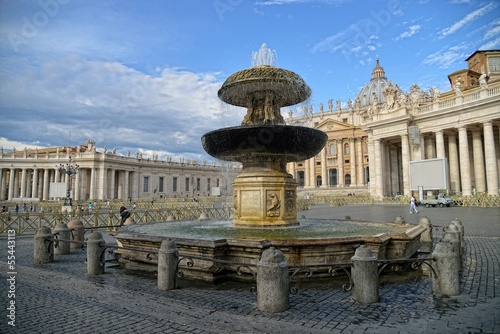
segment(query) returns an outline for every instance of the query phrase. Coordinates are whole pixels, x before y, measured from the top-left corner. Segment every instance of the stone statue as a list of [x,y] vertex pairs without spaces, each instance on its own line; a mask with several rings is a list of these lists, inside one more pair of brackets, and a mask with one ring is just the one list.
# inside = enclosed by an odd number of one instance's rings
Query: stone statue
[[434,102],[435,101],[439,101],[439,97],[440,91],[435,87],[434,87],[430,89],[431,100]]
[[390,110],[394,109],[396,105],[396,100],[398,91],[397,90],[395,87],[389,86],[390,87],[386,87],[383,91],[384,96],[386,100],[387,105],[387,109]]
[[479,84],[482,89],[483,87],[483,89],[488,87],[487,83],[488,77],[485,73],[484,74],[483,72],[479,78]]
[[135,158],[138,158],[139,157],[139,153],[137,150],[135,153]]
[[311,104],[309,109],[310,115],[313,115],[313,107]]
[[116,154],[116,148],[113,148],[112,152],[115,156]]
[[341,101],[339,100],[336,101],[336,105],[337,111],[339,111],[340,113],[341,109]]
[[328,111],[331,112],[333,111],[333,102],[331,98],[328,102]]
[[289,118],[292,119],[293,117],[293,113],[292,109],[289,109],[288,114]]
[[319,106],[320,112],[323,113],[324,111],[323,103],[320,103]]
[[454,90],[456,95],[459,96],[463,96],[463,93],[461,91],[461,82],[458,80],[457,80],[454,86]]
[[348,99],[347,104],[348,104],[348,108],[351,109],[353,109],[353,101],[350,99]]
[[107,152],[107,148],[108,147],[104,146],[104,151],[105,155]]
[[130,156],[131,153],[129,149],[127,152],[127,157],[131,157]]

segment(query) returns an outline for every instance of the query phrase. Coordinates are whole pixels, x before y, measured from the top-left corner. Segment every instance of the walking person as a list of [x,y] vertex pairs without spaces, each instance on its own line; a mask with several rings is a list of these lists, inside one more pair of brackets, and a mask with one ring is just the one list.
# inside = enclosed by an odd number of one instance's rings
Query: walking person
[[412,195],[410,199],[410,214],[416,213],[414,214],[418,213],[418,211],[416,205],[416,198]]
[[127,219],[131,216],[130,212],[125,208],[127,207],[121,206],[120,209],[120,214],[121,218],[120,227],[123,226]]

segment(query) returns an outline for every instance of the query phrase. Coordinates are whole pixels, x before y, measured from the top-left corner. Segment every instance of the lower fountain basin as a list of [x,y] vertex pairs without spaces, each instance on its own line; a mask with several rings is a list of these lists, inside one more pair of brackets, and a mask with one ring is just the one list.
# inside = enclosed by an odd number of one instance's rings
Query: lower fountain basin
[[[193,221],[183,221],[163,223],[137,224],[123,228],[115,235],[118,245],[127,249],[116,249],[117,257],[126,268],[153,271],[157,270],[157,253],[162,241],[168,238],[175,240],[181,258],[187,259],[191,256],[201,256],[208,260],[194,260],[193,266],[188,266],[187,260],[180,261],[179,268],[187,278],[207,281],[215,283],[228,280],[253,280],[251,267],[257,264],[263,251],[272,246],[282,251],[290,266],[303,266],[323,264],[349,263],[357,247],[367,245],[378,259],[399,259],[413,257],[421,247],[420,236],[425,230],[421,225],[413,226],[355,221],[329,220],[300,220],[299,226],[276,228],[236,227],[229,222]],[[326,268],[316,268],[317,276],[329,276]],[[250,269],[241,273],[242,264],[248,264]],[[210,261],[210,259],[223,260],[223,264]]]
[[305,160],[317,154],[324,146],[328,136],[323,132],[316,129],[298,126],[276,125],[250,125],[248,126],[243,126],[224,128],[209,132],[202,136],[202,145],[206,152],[212,156],[227,161],[244,161],[247,155],[251,160],[255,155],[270,156],[276,155],[288,162]]

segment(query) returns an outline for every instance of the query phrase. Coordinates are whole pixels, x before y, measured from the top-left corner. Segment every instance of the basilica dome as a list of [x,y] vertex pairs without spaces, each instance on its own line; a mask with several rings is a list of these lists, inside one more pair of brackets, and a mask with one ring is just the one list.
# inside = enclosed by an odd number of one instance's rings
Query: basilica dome
[[378,103],[382,103],[386,102],[383,92],[387,87],[392,87],[396,89],[399,93],[404,93],[396,84],[391,81],[387,79],[384,69],[380,66],[378,57],[376,60],[376,65],[372,72],[372,77],[369,83],[362,88],[358,94],[356,100],[358,104],[355,106],[362,107],[372,105],[376,95]]

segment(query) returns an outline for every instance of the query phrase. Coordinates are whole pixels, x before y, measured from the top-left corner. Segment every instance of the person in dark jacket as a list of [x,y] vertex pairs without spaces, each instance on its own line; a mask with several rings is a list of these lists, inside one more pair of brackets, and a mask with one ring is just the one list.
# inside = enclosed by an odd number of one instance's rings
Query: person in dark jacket
[[120,226],[123,226],[126,220],[131,216],[130,212],[125,208],[127,207],[121,206],[120,209],[120,213],[121,219]]

